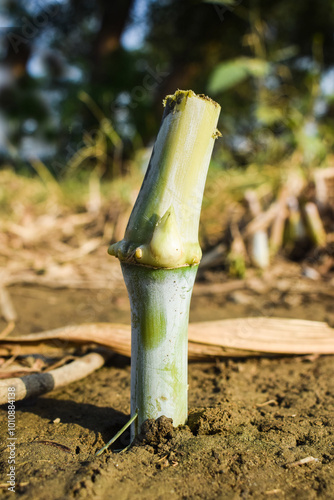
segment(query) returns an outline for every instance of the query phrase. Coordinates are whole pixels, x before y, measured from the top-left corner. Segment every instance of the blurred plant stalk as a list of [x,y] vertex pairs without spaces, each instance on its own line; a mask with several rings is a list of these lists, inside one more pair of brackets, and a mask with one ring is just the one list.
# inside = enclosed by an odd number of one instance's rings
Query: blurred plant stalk
[[[263,229],[259,229],[251,236],[250,249],[250,255],[252,263],[256,266],[262,269],[267,268],[270,262],[269,248],[268,237],[267,231]],[[245,193],[245,200],[247,201],[250,213],[253,218],[254,218],[260,215],[262,211],[261,206],[259,200],[255,191],[251,190],[247,190]]]
[[316,246],[324,246],[326,243],[327,236],[321,219],[319,213],[317,206],[311,202],[307,202],[304,207],[304,211],[308,229],[311,239]]
[[216,128],[221,107],[209,98],[190,91],[178,91],[173,95],[167,96],[164,102],[165,110],[148,169],[136,202],[132,211],[123,240],[110,246],[109,253],[119,258],[131,305],[132,351],[131,366],[131,417],[137,413],[138,417],[132,425],[132,439],[139,431],[142,423],[149,418],[155,419],[163,415],[173,419],[173,426],[186,423],[188,413],[187,402],[188,381],[187,376],[187,343],[189,308],[193,286],[201,256],[201,251],[198,241],[198,230],[204,187],[215,139],[219,134]]

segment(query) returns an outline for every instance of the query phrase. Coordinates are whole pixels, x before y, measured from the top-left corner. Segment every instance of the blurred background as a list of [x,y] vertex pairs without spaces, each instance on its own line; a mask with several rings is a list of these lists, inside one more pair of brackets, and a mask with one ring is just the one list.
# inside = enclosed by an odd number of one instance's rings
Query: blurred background
[[[320,254],[330,258],[320,276],[332,269],[334,132],[334,5],[332,0],[293,2],[286,0],[182,0],[126,0],[120,1],[94,0],[3,0],[0,12],[0,207],[1,214],[0,255],[4,283],[64,280],[89,280],[85,269],[78,271],[72,264],[89,255],[104,257],[107,244],[122,239],[128,217],[146,168],[162,114],[162,98],[180,88],[208,94],[222,106],[219,126],[222,136],[216,143],[204,199],[200,238],[204,251],[203,270],[219,266],[231,275],[244,278],[247,267],[267,268],[277,254],[293,260],[310,259],[315,264],[314,249],[326,249]],[[100,268],[102,284],[106,268]]]

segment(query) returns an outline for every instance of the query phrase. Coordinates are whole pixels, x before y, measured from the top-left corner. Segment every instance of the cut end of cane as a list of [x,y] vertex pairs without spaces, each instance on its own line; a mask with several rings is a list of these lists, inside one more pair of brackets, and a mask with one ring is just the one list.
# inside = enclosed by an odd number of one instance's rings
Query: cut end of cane
[[[191,90],[178,90],[173,94],[167,95],[163,100],[163,105],[165,109],[164,117],[170,113],[174,113],[183,109],[188,98],[197,98],[202,99],[212,104],[216,107],[220,109],[220,105],[209,97],[203,94],[197,94]],[[220,134],[215,137],[220,137]]]

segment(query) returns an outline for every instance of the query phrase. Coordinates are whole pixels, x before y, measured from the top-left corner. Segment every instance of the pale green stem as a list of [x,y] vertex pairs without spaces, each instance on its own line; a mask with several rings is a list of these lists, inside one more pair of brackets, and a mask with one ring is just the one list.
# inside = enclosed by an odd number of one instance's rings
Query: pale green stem
[[137,266],[122,263],[123,274],[128,291],[131,305],[132,338],[131,347],[131,414],[138,413],[138,418],[134,424],[132,431],[134,436],[147,418],[155,419],[162,415],[172,418],[174,426],[185,424],[187,417],[187,395],[188,391],[187,368],[188,324],[190,300],[198,266],[190,266],[173,269],[155,269],[143,266]]

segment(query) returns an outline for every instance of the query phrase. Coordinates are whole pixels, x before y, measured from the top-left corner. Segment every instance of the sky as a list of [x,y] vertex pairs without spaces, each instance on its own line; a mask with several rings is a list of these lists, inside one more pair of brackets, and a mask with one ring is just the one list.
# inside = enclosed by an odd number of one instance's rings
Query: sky
[[128,50],[133,50],[139,48],[143,45],[144,39],[147,32],[147,24],[146,19],[147,13],[148,7],[149,9],[150,0],[135,0],[135,2],[131,14],[132,21],[130,25],[126,28],[122,36],[121,42],[123,47]]

